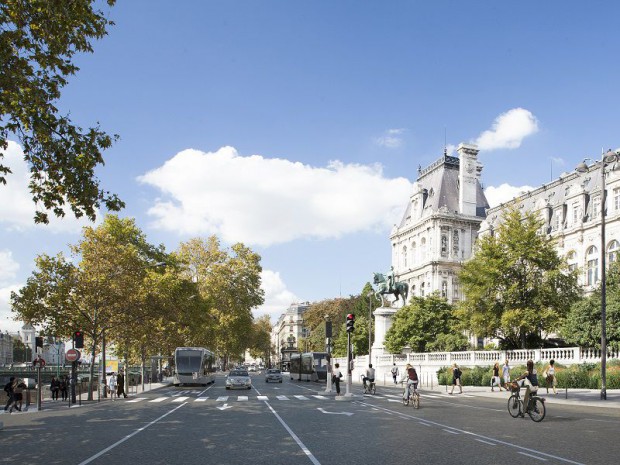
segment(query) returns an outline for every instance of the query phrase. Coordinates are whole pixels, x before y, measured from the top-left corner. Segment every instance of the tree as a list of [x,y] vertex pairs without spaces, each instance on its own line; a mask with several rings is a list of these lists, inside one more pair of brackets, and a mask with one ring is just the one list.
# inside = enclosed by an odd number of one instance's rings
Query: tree
[[459,315],[467,328],[480,336],[499,338],[505,348],[519,348],[538,347],[550,332],[557,331],[571,304],[579,298],[576,272],[570,272],[565,262],[555,250],[553,239],[541,233],[544,224],[534,213],[528,212],[523,217],[515,207],[505,212],[502,223],[494,234],[480,238],[476,247],[474,257],[464,265],[459,275],[465,298],[459,310]]
[[253,322],[251,342],[249,347],[250,351],[250,355],[254,358],[262,358],[268,365],[270,361],[271,345],[271,324],[269,315],[264,315]]
[[[125,204],[115,195],[101,189],[94,170],[103,163],[102,151],[109,148],[119,136],[110,136],[96,127],[85,130],[73,124],[69,117],[60,115],[55,103],[60,97],[62,89],[79,69],[72,61],[75,53],[93,52],[91,42],[106,35],[106,28],[113,24],[102,11],[94,8],[95,0],[6,0],[0,3],[0,97],[0,150],[6,150],[10,136],[18,138],[23,146],[25,160],[30,167],[31,175],[29,187],[37,207],[35,223],[47,223],[49,209],[57,216],[64,216],[67,202],[77,218],[83,215],[94,221],[97,208],[104,204],[108,210],[119,211]],[[0,152],[0,184],[6,184],[6,175],[11,173],[10,167],[1,163],[4,156]],[[116,0],[107,0],[109,6],[113,6]]]
[[208,305],[205,309],[211,319],[216,319],[217,331],[212,341],[207,346],[226,357],[239,356],[248,348],[247,340],[242,335],[251,333],[253,320],[252,309],[264,303],[264,292],[261,288],[261,274],[260,256],[239,242],[228,249],[221,249],[219,241],[216,236],[211,236],[206,240],[196,238],[181,244],[175,255],[182,265],[185,275],[196,283],[201,297]]
[[[601,341],[601,283],[596,290],[589,296],[573,304],[562,326],[561,335],[566,342],[583,347],[591,347],[600,349]],[[620,263],[616,259],[611,265],[607,274],[606,285],[606,325],[607,347],[620,349]]]
[[467,338],[457,328],[457,322],[453,308],[444,298],[440,298],[435,292],[427,297],[413,297],[408,305],[398,310],[394,317],[393,324],[387,332],[385,338],[385,347],[391,353],[400,353],[404,347],[408,346],[415,352],[441,351],[464,350],[467,346]]

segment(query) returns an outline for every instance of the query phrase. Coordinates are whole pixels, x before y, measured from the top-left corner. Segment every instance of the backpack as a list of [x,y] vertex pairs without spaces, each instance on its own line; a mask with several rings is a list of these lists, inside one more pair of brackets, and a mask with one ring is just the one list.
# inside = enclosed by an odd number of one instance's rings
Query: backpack
[[462,371],[457,367],[455,372],[456,378],[460,378],[462,374]]

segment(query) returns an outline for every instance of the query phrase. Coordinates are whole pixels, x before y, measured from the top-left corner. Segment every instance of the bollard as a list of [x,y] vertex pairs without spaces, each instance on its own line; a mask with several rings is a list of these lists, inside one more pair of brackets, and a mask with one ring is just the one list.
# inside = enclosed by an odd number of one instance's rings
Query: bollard
[[565,387],[565,399],[567,399],[567,387]]

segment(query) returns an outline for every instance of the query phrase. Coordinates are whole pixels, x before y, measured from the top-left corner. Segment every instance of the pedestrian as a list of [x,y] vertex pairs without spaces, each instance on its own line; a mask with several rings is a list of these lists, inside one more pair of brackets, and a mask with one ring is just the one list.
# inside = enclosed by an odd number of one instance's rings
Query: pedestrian
[[549,391],[549,386],[551,386],[553,390],[554,394],[557,394],[556,387],[557,381],[555,375],[554,359],[550,360],[550,361],[543,374],[546,379],[546,384],[547,394]]
[[15,400],[14,397],[14,393],[13,384],[15,380],[15,377],[10,377],[10,381],[5,384],[4,389],[7,395],[7,402],[4,408],[4,411],[6,411],[11,407]]
[[22,411],[23,395],[23,391],[26,387],[26,385],[23,380],[24,379],[17,378],[14,383],[14,388],[13,386],[14,394],[14,406],[18,411]]
[[491,389],[493,393],[494,389],[494,387],[496,384],[499,388],[500,393],[502,389],[501,384],[501,382],[499,374],[500,367],[498,362],[496,362],[493,367],[492,372]]
[[124,398],[127,398],[127,394],[125,392],[125,378],[124,373],[121,369],[118,374],[117,379],[117,396],[119,399],[122,394]]
[[510,368],[508,358],[507,360],[506,358],[505,363],[502,367],[502,375],[504,383],[504,386],[506,390],[510,390],[509,389],[508,385],[510,384]]
[[60,389],[60,383],[58,379],[54,376],[53,375],[51,381],[50,385],[50,389],[52,398],[52,400],[58,400],[58,396]]
[[462,373],[460,369],[455,362],[452,367],[453,380],[452,381],[452,388],[450,394],[451,396],[453,393],[455,385],[459,387],[459,393],[462,393],[461,377]]
[[68,398],[68,387],[69,383],[68,376],[66,375],[60,379],[60,390],[61,396],[63,401],[66,401]]
[[335,384],[336,388],[337,395],[340,395],[340,379],[342,378],[342,374],[339,368],[340,367],[339,363],[334,364],[334,368],[332,376],[332,382]]
[[117,390],[117,378],[114,372],[111,372],[108,379],[108,388],[111,400],[114,400],[114,395],[116,394]]
[[393,378],[394,384],[397,384],[397,379],[399,372],[399,370],[395,363],[394,363],[392,368],[391,369],[391,373]]

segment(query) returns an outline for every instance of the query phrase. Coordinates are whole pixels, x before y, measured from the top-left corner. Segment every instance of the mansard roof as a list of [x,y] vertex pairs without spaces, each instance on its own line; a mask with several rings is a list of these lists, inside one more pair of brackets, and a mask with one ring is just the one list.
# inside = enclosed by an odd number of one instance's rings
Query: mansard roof
[[[459,171],[460,161],[458,157],[453,157],[446,154],[424,169],[418,169],[418,177],[414,187],[416,191],[425,190],[427,195],[424,207],[424,216],[441,210],[455,214],[459,214]],[[476,217],[485,218],[489,205],[480,183],[476,180]],[[408,202],[406,210],[403,216],[399,227],[405,226],[411,214],[412,203]]]

